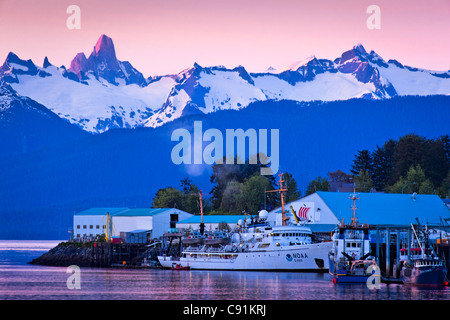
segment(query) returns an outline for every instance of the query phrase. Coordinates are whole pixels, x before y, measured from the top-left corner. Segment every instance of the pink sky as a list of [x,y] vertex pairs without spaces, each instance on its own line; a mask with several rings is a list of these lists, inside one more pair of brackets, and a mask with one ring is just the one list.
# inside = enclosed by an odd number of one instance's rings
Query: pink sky
[[[84,52],[89,55],[99,36],[104,33],[113,39],[118,59],[130,61],[146,77],[151,75],[176,73],[191,66],[196,62],[203,66],[224,65],[231,68],[242,64],[250,72],[262,71],[271,66],[279,68],[312,55],[321,58],[333,59],[360,42],[368,51],[374,50],[386,60],[394,58],[407,65],[435,70],[450,70],[450,0],[312,0],[308,1],[294,0],[155,0],[129,1],[101,0],[90,1],[80,0],[0,0],[0,65],[11,50],[24,59],[31,59],[40,66],[47,55],[53,64],[68,66],[77,52]],[[67,15],[66,10],[71,3],[81,7],[81,30],[69,30],[66,25]],[[374,4],[381,8],[381,30],[370,30],[366,27],[367,7]]]

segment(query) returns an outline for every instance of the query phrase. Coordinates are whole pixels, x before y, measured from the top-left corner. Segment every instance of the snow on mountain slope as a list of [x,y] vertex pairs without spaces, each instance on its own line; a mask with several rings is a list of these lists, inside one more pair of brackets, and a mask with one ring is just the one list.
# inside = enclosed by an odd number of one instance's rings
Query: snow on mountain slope
[[325,101],[344,100],[367,95],[371,96],[375,89],[373,83],[362,84],[349,74],[337,73],[324,73],[316,76],[314,81],[303,82],[299,82],[294,85],[291,85],[275,76],[254,77],[255,86],[259,87],[268,99],[276,100],[280,100],[284,99],[300,101],[309,101],[320,100]]
[[117,86],[88,77],[87,84],[70,80],[62,75],[61,69],[52,66],[45,69],[50,75],[44,78],[27,75],[17,75],[19,83],[12,83],[11,87],[22,95],[27,96],[44,105],[58,115],[90,132],[102,132],[115,127],[122,128],[139,126],[143,120],[147,118],[164,103],[174,83],[173,78],[165,77],[144,87],[134,84]]
[[[389,67],[379,67],[379,71],[383,77],[388,79],[393,85],[399,95],[450,95],[450,79],[440,77],[431,71],[422,69],[409,68],[402,66],[401,68],[399,64],[389,63]],[[440,73],[445,76],[447,73]]]
[[89,132],[100,133],[113,128],[156,127],[190,114],[207,113],[229,109],[238,110],[244,108],[254,101],[277,100],[312,101],[316,100],[329,101],[357,98],[372,99],[385,99],[400,95],[421,95],[450,94],[450,72],[436,72],[404,66],[395,60],[386,61],[374,51],[367,52],[360,43],[333,60],[321,59],[312,56],[278,71],[272,68],[263,73],[250,73],[242,66],[230,69],[223,66],[203,67],[197,64],[175,75],[159,76],[147,79],[128,62],[117,60],[112,39],[102,34],[88,58],[82,53],[78,53],[72,61],[69,68],[53,66],[46,57],[43,68],[38,67],[30,60],[22,60],[11,52],[0,69],[0,85],[5,82],[22,96],[27,96],[45,106],[61,117]]
[[316,100],[331,101],[355,98],[378,99],[385,99],[400,95],[423,95],[450,94],[450,73],[445,72],[439,73],[402,66],[398,63],[387,62],[373,51],[368,53],[360,43],[333,60],[321,59],[312,56],[302,61],[296,62],[278,71],[272,68],[263,73],[248,73],[242,66],[232,69],[227,69],[223,67],[215,67],[203,68],[197,64],[187,72],[180,73],[177,84],[170,95],[180,95],[180,88],[184,88],[187,93],[182,95],[184,99],[169,97],[162,109],[152,116],[145,122],[145,126],[156,127],[187,114],[200,112],[207,113],[225,109],[241,109],[253,101],[278,100],[312,101]]

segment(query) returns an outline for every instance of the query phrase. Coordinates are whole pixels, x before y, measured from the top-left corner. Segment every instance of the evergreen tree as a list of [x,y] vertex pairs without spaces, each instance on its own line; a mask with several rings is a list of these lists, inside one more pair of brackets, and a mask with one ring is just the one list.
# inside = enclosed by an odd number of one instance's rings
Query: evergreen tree
[[405,177],[402,176],[395,184],[387,188],[390,193],[415,193],[430,194],[434,193],[435,189],[433,185],[430,180],[426,178],[424,170],[419,165],[411,166],[407,173]]
[[424,140],[424,164],[423,168],[425,172],[427,178],[429,178],[433,185],[440,185],[445,177],[446,177],[447,173],[450,168],[450,160],[448,157],[448,149],[449,139],[448,135],[446,136],[441,136],[439,139],[433,140],[430,139]]
[[[199,189],[190,179],[186,178],[186,179],[181,180],[181,184],[182,190],[177,189],[172,187],[168,187],[164,188],[158,190],[153,200],[153,208],[177,208],[184,211],[194,214],[200,213],[199,193]],[[203,201],[204,212],[208,211],[207,201],[204,198]]]
[[413,134],[409,134],[400,138],[395,149],[393,160],[393,169],[391,177],[391,181],[397,181],[401,176],[405,176],[412,166],[420,165],[423,169],[425,161],[424,142],[425,139],[417,135]]
[[316,192],[317,191],[328,191],[330,186],[330,185],[327,179],[320,176],[315,179],[309,182],[307,188],[306,195],[312,194]]
[[442,198],[450,198],[450,170],[449,170],[446,176],[443,180],[441,184],[437,190],[437,194]]
[[361,170],[364,172],[368,172],[370,176],[372,175],[373,167],[373,161],[371,153],[367,150],[360,150],[356,156],[355,154],[355,158],[351,167],[351,168],[350,172],[354,175],[358,175]]
[[366,171],[360,170],[359,174],[358,175],[354,177],[355,187],[356,191],[361,192],[371,192],[373,188],[373,183],[368,171]]
[[298,189],[297,183],[291,174],[287,172],[286,171],[283,175],[284,184],[287,188],[286,196],[285,198],[286,202],[290,202],[299,199],[301,195],[301,193]]
[[153,200],[153,208],[177,208],[182,210],[183,205],[185,200],[182,191],[172,187],[163,188],[158,190],[154,199]]
[[394,183],[396,181],[390,181],[391,176],[393,168],[393,157],[397,143],[390,138],[381,148],[377,145],[376,149],[372,154],[373,166],[372,179],[374,186],[377,190],[385,190],[386,185]]
[[236,181],[232,181],[228,182],[226,187],[222,195],[220,210],[224,212],[229,212],[238,213],[238,202],[239,202],[242,195],[242,192],[243,184]]
[[[210,178],[210,182],[214,185],[211,191],[211,202],[213,209],[217,209],[221,208],[221,203],[225,189],[226,189],[229,182],[233,181],[243,183],[248,179],[255,175],[260,175],[260,169],[263,165],[261,163],[251,164],[249,160],[242,164],[238,163],[237,159],[235,159],[233,164],[226,164],[226,160],[225,156],[222,164],[214,164],[212,167],[213,173]],[[273,176],[264,176],[264,178],[270,182],[271,188],[273,188],[274,178]]]
[[257,214],[260,210],[264,208],[265,191],[271,189],[271,185],[268,179],[261,175],[255,175],[250,178],[243,184],[241,196],[238,199],[238,208],[241,212],[245,210],[248,213],[253,214]]

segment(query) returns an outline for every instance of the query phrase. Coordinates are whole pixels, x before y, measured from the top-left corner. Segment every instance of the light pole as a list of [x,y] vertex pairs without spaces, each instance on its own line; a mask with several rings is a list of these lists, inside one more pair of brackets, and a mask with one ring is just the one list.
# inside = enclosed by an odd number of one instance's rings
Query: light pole
[[404,188],[409,185],[412,184],[416,184],[416,182],[410,182],[406,184],[402,187],[402,193],[403,195]]

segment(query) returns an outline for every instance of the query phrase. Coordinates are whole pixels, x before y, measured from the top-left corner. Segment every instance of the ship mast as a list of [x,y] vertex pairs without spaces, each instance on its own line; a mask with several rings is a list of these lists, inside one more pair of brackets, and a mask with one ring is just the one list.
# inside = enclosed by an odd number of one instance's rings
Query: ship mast
[[282,225],[284,226],[288,225],[286,223],[286,221],[290,219],[286,217],[285,212],[285,204],[284,202],[285,198],[285,194],[287,191],[287,187],[284,187],[282,183],[286,181],[282,179],[283,173],[281,173],[277,176],[279,176],[279,189],[275,190],[265,191],[268,192],[280,192],[281,203],[282,211]]
[[357,227],[358,224],[356,216],[356,210],[358,209],[356,206],[356,200],[360,199],[359,198],[359,195],[357,195],[354,187],[354,193],[349,196],[349,199],[353,200],[353,207],[351,208],[353,212],[353,216],[351,220],[352,220],[351,226],[356,227]]
[[202,194],[202,190],[200,190],[199,193],[200,209],[201,219],[200,228],[200,232],[203,236],[204,230],[203,213],[203,203]]

